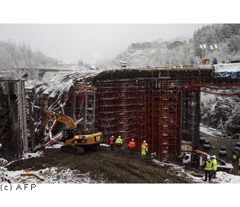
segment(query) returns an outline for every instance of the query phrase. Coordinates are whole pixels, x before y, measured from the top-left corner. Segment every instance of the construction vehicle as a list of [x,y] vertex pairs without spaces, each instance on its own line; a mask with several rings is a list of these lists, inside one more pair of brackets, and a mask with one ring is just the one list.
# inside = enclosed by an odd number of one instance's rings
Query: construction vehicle
[[[62,147],[61,145],[61,150],[65,152],[75,153],[80,155],[84,153],[86,149],[90,149],[94,150],[98,149],[100,145],[103,141],[103,136],[102,132],[90,133],[86,133],[82,134],[79,130],[77,126],[79,123],[83,122],[83,119],[80,119],[75,122],[72,118],[66,115],[59,114],[52,112],[49,111],[45,108],[44,107],[42,121],[40,127],[40,131],[42,132],[45,130],[47,123],[49,119],[53,119],[54,120],[54,124],[53,125],[57,122],[61,122],[67,126],[66,128],[63,128],[62,133],[58,134],[54,137],[52,139],[50,135],[50,141],[46,142],[40,146],[42,147],[40,148],[44,148],[51,145],[55,142],[59,140],[64,143]],[[49,133],[51,133],[53,126],[49,129]]]
[[[196,149],[191,152],[193,153],[185,153],[183,157],[183,164],[186,165],[191,165],[192,167],[196,167],[201,170],[207,157],[211,157],[212,156],[204,152],[197,149]],[[223,160],[217,157],[216,158],[218,162],[218,163],[217,167],[218,171],[224,171],[230,173],[233,169],[233,165],[231,163],[227,163]]]

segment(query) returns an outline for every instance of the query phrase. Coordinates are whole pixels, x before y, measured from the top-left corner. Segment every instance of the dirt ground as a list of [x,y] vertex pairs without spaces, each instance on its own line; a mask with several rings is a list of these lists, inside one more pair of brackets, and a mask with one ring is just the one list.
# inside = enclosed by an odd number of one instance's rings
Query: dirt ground
[[137,152],[131,157],[128,156],[128,151],[124,150],[120,152],[111,151],[109,147],[101,146],[101,149],[97,151],[88,151],[83,155],[76,155],[65,152],[63,152],[59,149],[44,149],[43,156],[21,160],[14,162],[7,167],[7,169],[12,171],[19,170],[38,170],[43,169],[49,167],[68,168],[74,170],[78,170],[82,173],[89,173],[91,178],[100,182],[109,183],[190,183],[191,181],[187,178],[181,177],[176,175],[176,172],[167,166],[160,166],[153,162],[151,158],[149,157],[144,160],[140,159],[140,156]]
[[[103,145],[98,151],[86,151],[84,155],[76,155],[62,151],[58,148],[44,149],[42,155],[39,157],[34,157],[27,159],[17,161],[7,166],[7,169],[13,171],[19,170],[34,171],[52,167],[57,167],[61,169],[65,169],[68,168],[72,170],[78,170],[82,173],[89,173],[89,176],[94,180],[99,181],[99,183],[191,183],[190,179],[186,177],[177,175],[176,170],[169,165],[160,165],[153,161],[149,155],[145,160],[140,159],[140,155],[137,151],[132,157],[128,157],[128,151],[124,150],[120,152],[111,151],[110,148]],[[228,149],[228,153],[226,157],[219,157],[229,163],[232,163],[234,167],[232,174],[237,174],[237,165],[232,158],[232,150],[235,144],[239,140],[235,139],[224,139],[220,137],[215,137],[202,133],[200,134],[210,141],[212,145],[210,151],[204,151],[211,155],[215,154],[218,158],[220,145],[225,145]],[[196,174],[204,174],[200,169]],[[173,164],[181,164],[180,160]],[[200,148],[200,150],[204,150]]]

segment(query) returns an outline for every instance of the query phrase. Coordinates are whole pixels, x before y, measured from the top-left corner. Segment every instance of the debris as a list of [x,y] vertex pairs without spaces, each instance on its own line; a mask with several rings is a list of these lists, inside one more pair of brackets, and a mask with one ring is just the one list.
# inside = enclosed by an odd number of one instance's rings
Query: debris
[[44,178],[43,178],[32,172],[25,172],[27,173],[22,173],[19,175],[24,176],[34,176],[42,181],[44,181]]
[[9,163],[8,162],[6,159],[2,158],[0,158],[0,166],[3,166]]

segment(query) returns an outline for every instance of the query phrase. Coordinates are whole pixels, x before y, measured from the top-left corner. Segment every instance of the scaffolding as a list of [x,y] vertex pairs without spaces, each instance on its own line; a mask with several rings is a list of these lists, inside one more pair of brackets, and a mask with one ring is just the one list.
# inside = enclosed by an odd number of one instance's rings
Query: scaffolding
[[140,145],[143,140],[146,140],[149,146],[149,153],[154,153],[158,159],[166,161],[175,160],[182,154],[190,151],[198,145],[199,137],[200,111],[200,92],[186,89],[190,84],[196,84],[199,88],[207,84],[223,84],[227,83],[231,85],[239,81],[238,80],[222,79],[214,78],[213,70],[201,70],[192,68],[180,69],[175,69],[162,69],[149,71],[143,70],[127,70],[108,71],[95,78],[95,84],[97,88],[96,108],[98,121],[97,128],[104,133],[106,143],[111,135],[118,136],[122,136],[126,148],[129,139],[134,138],[137,144],[137,150],[140,151]]
[[105,137],[105,142],[112,135],[116,137],[121,136],[124,142],[125,147],[130,139],[134,139],[138,142],[145,138],[145,112],[145,99],[144,101],[145,81],[132,80],[134,81],[102,82],[97,87],[97,109],[98,129],[103,132]]
[[96,124],[96,111],[96,88],[92,86],[90,86],[86,84],[77,84],[70,90],[69,97],[68,95],[65,99],[64,105],[65,103],[64,111],[65,109],[65,114],[71,117],[76,121],[82,118],[85,120],[80,124],[79,129],[80,129],[82,133],[94,133],[97,131]]
[[179,96],[175,80],[162,79],[147,80],[126,80],[110,82],[102,82],[97,85],[97,111],[99,123],[98,126],[99,130],[103,132],[106,139],[113,135],[122,137],[126,146],[129,140],[133,138],[138,144],[137,149],[139,150],[141,142],[145,139],[149,145],[149,153],[156,153],[159,159],[175,159],[178,153],[179,144],[179,119],[180,115],[179,108]]

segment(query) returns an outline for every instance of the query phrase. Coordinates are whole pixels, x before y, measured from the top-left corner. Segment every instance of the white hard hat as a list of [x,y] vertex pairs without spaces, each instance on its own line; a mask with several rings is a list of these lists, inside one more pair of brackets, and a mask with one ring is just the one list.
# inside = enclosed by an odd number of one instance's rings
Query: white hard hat
[[210,160],[210,158],[211,157],[207,156],[207,160]]
[[214,156],[213,154],[212,158],[216,158],[215,154]]
[[134,139],[131,140],[134,141]]
[[144,140],[143,142],[145,143],[147,141]]

